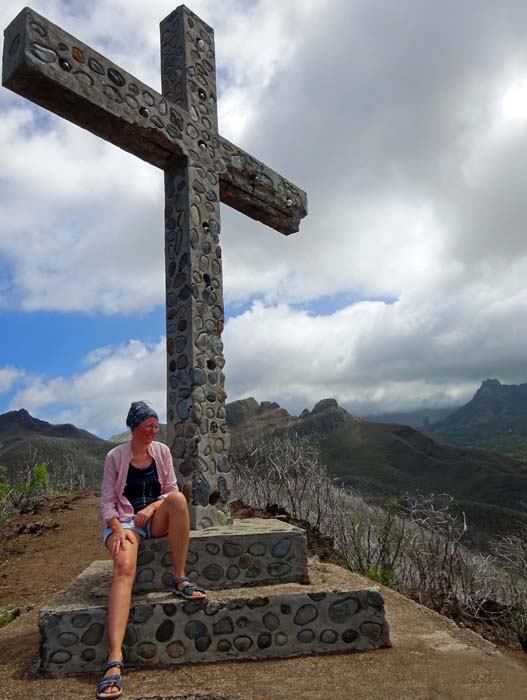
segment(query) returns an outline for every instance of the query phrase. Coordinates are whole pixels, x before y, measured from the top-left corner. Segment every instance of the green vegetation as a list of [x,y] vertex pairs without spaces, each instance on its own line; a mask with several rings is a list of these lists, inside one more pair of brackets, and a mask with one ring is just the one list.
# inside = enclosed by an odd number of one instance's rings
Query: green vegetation
[[8,471],[6,467],[0,467],[0,524],[6,521],[14,512],[26,512],[38,505],[47,490],[49,482],[49,477],[46,463],[42,462],[33,468],[29,468],[24,475],[13,481],[9,481],[7,477]]
[[485,380],[474,396],[469,402],[446,417],[432,424],[428,431],[438,439],[453,445],[492,450],[509,455],[521,461],[527,461],[527,384],[515,385],[502,385],[497,379]]
[[8,604],[10,605],[0,607],[0,629],[6,626],[20,614],[20,609],[14,604]]

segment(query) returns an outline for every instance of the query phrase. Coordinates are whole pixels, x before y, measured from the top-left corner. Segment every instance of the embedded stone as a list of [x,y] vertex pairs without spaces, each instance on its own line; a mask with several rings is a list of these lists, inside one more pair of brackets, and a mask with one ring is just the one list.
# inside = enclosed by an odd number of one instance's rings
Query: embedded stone
[[192,472],[192,461],[189,459],[185,459],[181,464],[179,468],[180,474],[183,476],[189,476]]
[[261,556],[265,555],[267,549],[265,544],[257,542],[250,545],[248,549],[249,553],[250,553],[255,556]]
[[178,458],[182,457],[184,455],[186,448],[186,439],[179,437],[174,441],[173,452],[175,457]]
[[137,634],[135,629],[132,625],[127,625],[123,642],[125,646],[129,647],[134,645],[137,641]]
[[225,617],[213,624],[213,633],[215,634],[222,635],[229,634],[233,632],[233,624],[231,618]]
[[247,601],[247,606],[252,609],[267,606],[269,603],[269,598],[264,596],[257,596]]
[[272,548],[271,553],[273,557],[279,558],[283,558],[288,554],[291,549],[292,545],[292,540],[289,538],[284,538],[278,541]]
[[326,593],[322,592],[317,592],[319,593],[312,593],[308,594],[308,597],[312,600],[316,602],[320,602],[326,598]]
[[271,644],[271,635],[267,633],[264,633],[260,634],[257,640],[257,644],[260,649],[264,649],[269,647]]
[[219,641],[217,645],[217,649],[222,652],[226,652],[231,650],[232,646],[230,641],[225,639],[223,639]]
[[172,573],[167,572],[162,575],[162,580],[161,578],[163,585],[167,588],[172,588],[173,578],[173,577]]
[[167,642],[172,636],[174,632],[175,626],[173,620],[164,620],[159,627],[156,632],[156,639],[160,642]]
[[136,582],[141,584],[148,583],[154,580],[155,576],[154,570],[150,568],[146,568],[139,571],[136,577]]
[[250,567],[249,567],[246,572],[246,577],[249,578],[257,578],[261,573],[261,569],[258,565],[254,565]]
[[[190,615],[188,616],[194,615],[197,611],[202,609],[202,603],[200,599],[191,600],[184,603],[184,610],[185,614]],[[189,571],[189,577],[192,581],[192,577]]]
[[215,615],[221,610],[221,606],[219,602],[213,601],[215,602],[210,602],[206,604],[205,609],[205,613],[207,616],[211,616]]
[[108,76],[113,83],[119,87],[123,87],[126,82],[123,76],[120,72],[113,68],[108,68]]
[[219,545],[215,543],[209,543],[206,545],[206,549],[209,554],[214,555],[218,554],[218,553],[220,549]]
[[264,627],[270,631],[274,631],[276,629],[280,626],[280,621],[278,617],[273,613],[269,612],[264,615],[262,620]]
[[153,614],[153,608],[146,606],[140,606],[132,609],[130,614],[130,618],[134,623],[141,624],[145,623]]
[[267,569],[270,576],[277,578],[282,577],[289,573],[292,570],[291,566],[283,562],[276,562],[268,565]]
[[208,505],[211,489],[209,482],[204,479],[200,479],[200,480],[194,483],[193,490],[193,498],[196,504],[205,506]]
[[76,634],[64,632],[58,636],[57,640],[61,646],[67,647],[72,645],[78,642],[78,638]]
[[95,646],[100,643],[103,637],[104,633],[104,626],[99,623],[93,623],[83,635],[80,641],[87,646]]
[[77,70],[73,72],[74,77],[82,84],[89,87],[93,86],[94,82],[93,78],[85,72],[81,70]]
[[50,659],[51,663],[58,664],[64,664],[68,662],[72,658],[72,654],[67,651],[61,650],[53,653]]
[[349,630],[345,630],[342,634],[342,640],[346,643],[352,643],[357,637],[357,633],[356,631],[352,629],[347,629]]
[[369,639],[374,642],[376,642],[381,638],[382,628],[380,624],[369,622],[364,622],[360,627],[360,632]]
[[175,349],[177,353],[181,353],[185,348],[186,346],[187,340],[186,336],[182,335],[181,336],[177,336],[175,339]]
[[202,385],[206,384],[207,380],[206,375],[204,371],[198,368],[191,369],[191,383],[197,385]]
[[367,595],[367,599],[368,603],[375,607],[382,607],[384,604],[384,598],[379,592],[371,590],[373,591],[368,591]]
[[203,332],[201,333],[200,333],[196,339],[195,344],[198,349],[202,352],[206,351],[207,343],[207,334]]
[[304,629],[306,630],[301,630],[297,635],[297,639],[302,643],[309,643],[313,641],[315,637],[313,630],[309,629]]
[[91,622],[91,618],[89,614],[80,614],[73,617],[71,622],[74,627],[79,628],[83,628],[87,626]]
[[242,616],[236,620],[236,626],[240,629],[244,629],[248,626],[249,622],[248,618],[244,616]]
[[295,624],[299,625],[304,625],[316,619],[318,612],[316,608],[309,604],[307,604],[300,607],[297,612],[294,619]]
[[78,62],[83,63],[85,62],[85,58],[83,53],[82,50],[77,47],[73,47],[72,50],[72,55],[74,59]]
[[330,619],[337,624],[342,624],[348,621],[357,611],[359,606],[357,600],[353,598],[347,598],[341,601],[337,601],[331,604],[328,609],[328,614]]
[[243,550],[243,548],[239,545],[234,543],[226,542],[223,546],[223,552],[225,556],[231,558],[240,556]]
[[231,467],[228,456],[226,455],[222,455],[218,460],[218,471],[223,472],[221,473],[226,473],[230,472],[231,468]]
[[274,641],[277,646],[282,646],[286,645],[288,641],[288,635],[284,633],[280,632],[275,635],[275,637]]
[[195,639],[195,647],[197,651],[202,652],[206,651],[209,647],[211,643],[211,638],[205,635],[206,636],[201,636]]
[[338,637],[337,633],[335,631],[328,629],[321,631],[320,637],[320,641],[326,644],[331,644],[335,643]]
[[239,636],[234,639],[233,643],[237,650],[241,652],[245,652],[249,650],[252,646],[252,640],[247,636]]
[[207,629],[206,625],[202,622],[198,620],[191,620],[185,627],[185,636],[190,639],[196,639],[207,635]]
[[30,52],[37,58],[41,61],[45,63],[50,63],[55,62],[58,58],[57,53],[53,50],[49,48],[43,46],[37,43],[31,44]]
[[219,477],[217,483],[220,496],[221,500],[226,504],[229,500],[229,496],[230,492],[228,488],[226,480],[222,477]]
[[219,565],[215,563],[208,564],[203,570],[203,576],[209,580],[214,581],[218,581],[222,579],[224,574],[223,568]]
[[291,614],[292,610],[290,605],[288,604],[282,604],[281,607],[281,612],[283,615],[287,615]]
[[198,555],[194,552],[191,550],[189,550],[187,555],[186,562],[187,564],[191,565],[195,564],[198,560]]
[[162,605],[164,614],[170,617],[174,616],[176,613],[177,609],[175,604],[169,603],[170,604],[166,604]]
[[184,645],[179,641],[175,641],[168,645],[166,649],[166,653],[172,658],[179,658],[186,654],[186,649]]
[[94,649],[90,648],[89,648],[82,651],[81,656],[82,660],[88,662],[94,661],[96,657],[96,653]]
[[236,565],[231,565],[227,568],[226,575],[229,580],[233,580],[237,578],[240,574],[240,570]]
[[240,556],[239,563],[240,569],[246,569],[252,564],[253,560],[253,556],[247,553],[245,553]]
[[151,643],[147,642],[142,642],[137,648],[137,654],[145,659],[150,659],[154,658],[157,654],[157,649],[155,645]]

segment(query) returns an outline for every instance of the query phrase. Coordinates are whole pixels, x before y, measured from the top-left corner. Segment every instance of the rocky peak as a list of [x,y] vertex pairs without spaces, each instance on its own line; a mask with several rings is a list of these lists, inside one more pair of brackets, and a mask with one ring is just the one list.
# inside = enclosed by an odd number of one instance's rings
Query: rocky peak
[[321,400],[316,403],[312,410],[312,413],[318,413],[326,411],[333,409],[337,409],[340,408],[335,398],[327,398]]

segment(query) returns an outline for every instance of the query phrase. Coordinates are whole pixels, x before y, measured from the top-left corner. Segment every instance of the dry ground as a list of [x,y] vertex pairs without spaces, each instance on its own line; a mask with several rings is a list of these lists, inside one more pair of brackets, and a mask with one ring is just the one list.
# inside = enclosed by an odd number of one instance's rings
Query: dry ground
[[[383,587],[394,648],[365,654],[304,657],[285,660],[187,666],[168,670],[129,670],[124,677],[124,697],[132,699],[200,698],[204,700],[272,700],[298,699],[313,700],[431,700],[521,700],[527,697],[527,667],[520,655],[502,654],[491,644],[469,630],[460,629],[452,622]],[[100,542],[100,525],[98,519],[98,499],[94,493],[72,498],[56,498],[35,514],[17,517],[10,526],[11,536],[0,541],[0,605],[17,604],[20,616],[0,631],[0,700],[15,700],[19,698],[44,699],[74,697],[80,699],[94,697],[95,679],[88,675],[59,679],[43,679],[33,674],[38,655],[38,607],[53,594],[63,588],[93,560],[106,557]],[[325,577],[329,588],[337,587],[350,578],[359,587],[372,584],[334,565],[314,563],[319,573]]]

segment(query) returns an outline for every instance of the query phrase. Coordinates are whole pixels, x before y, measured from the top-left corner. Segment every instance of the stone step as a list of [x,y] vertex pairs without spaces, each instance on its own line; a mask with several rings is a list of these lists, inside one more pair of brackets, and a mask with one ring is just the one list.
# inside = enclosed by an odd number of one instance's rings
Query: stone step
[[[229,525],[191,531],[187,564],[187,573],[190,579],[202,584],[208,590],[214,590],[288,582],[308,583],[307,556],[307,544],[305,531],[279,520],[251,518],[238,520]],[[141,593],[170,590],[172,583],[172,558],[167,537],[143,541],[138,557],[138,565],[134,593]]]
[[[345,578],[331,590],[331,577],[324,573],[323,565],[316,564],[311,584],[284,583],[247,589],[243,588],[211,592],[205,601],[186,601],[167,593],[150,593],[133,600],[124,646],[127,664],[133,666],[167,666],[196,662],[213,662],[244,659],[290,657],[304,654],[365,651],[390,646],[388,625],[385,619],[383,597],[374,589],[357,589]],[[105,625],[108,587],[103,592],[100,581],[108,577],[110,562],[94,562],[66,591],[57,594],[40,612],[41,670],[45,675],[56,676],[81,672],[99,672],[106,659],[108,650]]]

